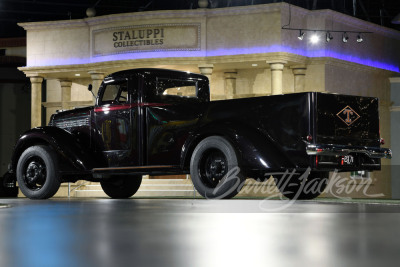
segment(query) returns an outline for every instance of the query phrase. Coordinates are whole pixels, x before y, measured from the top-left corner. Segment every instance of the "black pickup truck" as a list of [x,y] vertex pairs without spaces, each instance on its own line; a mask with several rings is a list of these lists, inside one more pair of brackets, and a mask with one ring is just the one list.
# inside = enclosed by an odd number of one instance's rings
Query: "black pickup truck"
[[[118,72],[107,76],[100,87],[95,106],[62,111],[52,115],[48,126],[31,129],[23,134],[16,144],[9,169],[7,184],[17,181],[23,195],[33,199],[44,199],[54,196],[62,182],[73,182],[78,180],[99,181],[105,193],[112,198],[128,198],[135,194],[141,183],[143,175],[190,174],[195,187],[200,194],[208,198],[231,198],[240,191],[246,178],[265,180],[273,176],[282,194],[291,199],[309,199],[317,197],[323,190],[327,183],[329,171],[381,170],[381,158],[391,158],[391,151],[381,147],[379,128],[378,99],[374,98],[310,92],[210,102],[210,94],[208,80],[205,76],[172,70],[150,69],[138,69]],[[317,182],[319,190],[306,190],[310,184]]]

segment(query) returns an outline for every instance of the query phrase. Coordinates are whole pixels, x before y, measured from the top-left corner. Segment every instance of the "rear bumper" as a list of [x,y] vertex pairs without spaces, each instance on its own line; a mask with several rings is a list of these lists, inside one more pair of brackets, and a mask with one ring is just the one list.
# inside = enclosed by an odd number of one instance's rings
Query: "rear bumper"
[[322,156],[345,156],[351,154],[363,154],[371,158],[383,158],[392,159],[392,151],[386,148],[372,147],[360,147],[341,145],[337,145],[331,144],[327,145],[323,144],[308,144],[306,150],[307,154],[311,156],[313,155]]

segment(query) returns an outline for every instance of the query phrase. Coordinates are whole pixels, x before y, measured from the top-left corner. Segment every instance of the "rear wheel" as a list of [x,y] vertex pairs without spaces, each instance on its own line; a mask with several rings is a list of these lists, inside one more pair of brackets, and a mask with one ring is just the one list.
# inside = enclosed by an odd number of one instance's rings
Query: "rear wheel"
[[57,157],[53,149],[47,146],[41,145],[30,147],[23,152],[19,159],[16,171],[18,184],[23,194],[27,197],[33,199],[46,199],[52,197],[58,190],[61,184],[57,169]]
[[114,177],[110,179],[103,181],[100,182],[102,188],[105,193],[110,197],[116,199],[125,199],[130,197],[134,195],[138,190],[141,184],[142,180],[142,176],[130,176],[126,177]]
[[235,150],[231,144],[224,138],[219,136],[214,136],[203,139],[196,147],[192,155],[190,166],[190,170],[192,181],[197,191],[203,196],[207,198],[223,198],[227,199],[233,197],[240,192],[244,182],[245,177],[241,171],[238,162],[238,158]]
[[306,200],[313,199],[317,197],[322,194],[326,187],[328,183],[329,177],[329,172],[310,172],[309,176],[301,175],[288,175],[277,177],[273,177],[275,178],[275,182],[282,195],[290,199],[297,200]]

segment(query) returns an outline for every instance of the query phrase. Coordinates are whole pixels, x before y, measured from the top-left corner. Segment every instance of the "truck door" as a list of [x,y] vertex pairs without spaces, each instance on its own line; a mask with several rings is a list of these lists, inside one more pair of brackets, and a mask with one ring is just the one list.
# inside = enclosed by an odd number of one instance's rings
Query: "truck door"
[[109,167],[115,167],[134,166],[138,164],[137,137],[137,116],[138,112],[137,97],[137,81],[134,79],[126,79],[115,79],[105,80],[100,90],[98,104],[95,108],[95,119],[97,134],[97,139],[96,143],[101,145],[97,146],[98,153],[102,154],[102,158],[106,160]]
[[190,132],[194,130],[201,113],[204,109],[205,102],[198,95],[202,88],[209,85],[200,80],[175,77],[164,78],[164,77],[151,77],[145,84],[145,102],[143,106],[143,111],[145,120],[144,135],[147,139],[145,142],[145,165],[161,165],[178,166],[180,162],[180,157],[183,146],[188,137]]

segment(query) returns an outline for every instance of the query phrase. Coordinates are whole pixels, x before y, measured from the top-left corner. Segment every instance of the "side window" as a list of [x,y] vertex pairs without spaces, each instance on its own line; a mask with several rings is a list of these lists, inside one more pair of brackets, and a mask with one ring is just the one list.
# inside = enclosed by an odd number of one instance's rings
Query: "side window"
[[105,85],[105,89],[103,90],[103,94],[100,103],[102,104],[100,105],[109,104],[122,104],[127,102],[128,100],[128,83],[127,79],[122,81],[113,82],[107,83]]
[[171,79],[157,78],[156,91],[156,95],[159,96],[167,97],[169,96],[183,98],[197,98],[197,82],[195,81],[179,80]]

